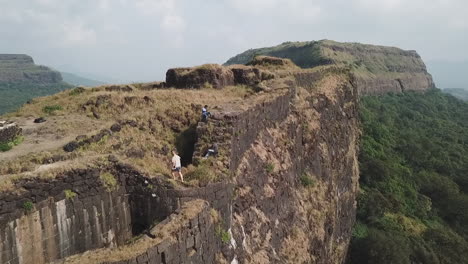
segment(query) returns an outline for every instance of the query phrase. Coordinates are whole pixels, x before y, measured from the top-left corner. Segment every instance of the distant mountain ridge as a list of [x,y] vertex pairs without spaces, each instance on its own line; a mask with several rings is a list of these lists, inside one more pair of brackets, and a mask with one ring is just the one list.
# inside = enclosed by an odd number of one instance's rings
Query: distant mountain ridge
[[35,64],[31,56],[23,54],[0,54],[0,114],[13,111],[28,101],[36,97],[45,96],[53,94],[74,87],[63,81],[61,73],[48,67]]
[[0,54],[0,82],[14,83],[17,82],[26,82],[46,84],[47,83],[59,83],[63,81],[61,74],[57,71],[53,70],[48,67],[35,64],[32,57],[24,54]]
[[107,83],[91,79],[86,78],[73,73],[65,72],[61,72],[62,77],[65,82],[76,86],[86,86],[90,87],[93,86],[97,86],[106,84]]
[[343,66],[349,69],[355,75],[360,94],[380,94],[388,92],[400,92],[408,90],[427,90],[435,87],[432,77],[427,71],[426,65],[416,51],[399,49],[399,48],[356,43],[344,43],[328,40],[321,40],[319,41],[295,42],[285,42],[277,46],[262,48],[248,50],[229,59],[224,65],[241,64],[246,64],[256,56],[260,55],[264,55],[291,59],[294,63],[302,68],[324,67],[331,66]]

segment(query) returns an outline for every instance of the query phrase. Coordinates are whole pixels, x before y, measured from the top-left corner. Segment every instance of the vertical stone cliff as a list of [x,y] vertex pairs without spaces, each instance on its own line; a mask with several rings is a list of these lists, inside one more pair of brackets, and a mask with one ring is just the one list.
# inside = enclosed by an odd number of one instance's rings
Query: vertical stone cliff
[[228,144],[222,144],[222,150],[231,154],[229,167],[233,177],[234,190],[232,204],[232,216],[230,228],[234,241],[231,254],[225,256],[230,263],[233,259],[242,263],[343,263],[355,217],[355,199],[357,192],[358,177],[357,144],[359,133],[357,114],[357,88],[347,73],[331,69],[324,72],[300,72],[281,83],[271,83],[271,87],[276,87],[276,95],[270,99],[241,112],[232,111],[216,112],[211,130],[203,125],[199,132],[200,136],[209,140],[228,134],[232,136]]
[[[360,46],[349,49],[338,44],[321,42],[319,59],[311,62],[321,65],[312,69],[301,69],[287,59],[258,56],[247,65],[218,66],[214,65],[168,70],[166,82],[155,85],[143,85],[140,92],[136,86],[111,86],[82,92],[91,94],[96,92],[100,98],[113,98],[117,94],[125,98],[113,102],[144,100],[138,107],[145,109],[147,103],[153,112],[155,101],[149,96],[162,92],[176,92],[172,90],[158,91],[164,87],[176,87],[180,89],[198,89],[192,95],[202,93],[205,88],[212,93],[235,88],[244,95],[232,101],[225,100],[212,109],[209,121],[196,123],[196,141],[190,153],[194,167],[211,166],[203,173],[216,172],[216,177],[190,184],[177,183],[160,174],[145,172],[113,155],[96,155],[100,163],[91,168],[67,170],[55,178],[28,178],[15,181],[13,191],[0,193],[0,263],[120,263],[164,263],[344,263],[354,221],[359,172],[358,149],[360,132],[357,107],[359,95],[410,90],[424,91],[434,86],[417,53],[385,48]],[[104,137],[118,139],[119,145],[131,140],[124,131],[133,129],[146,132],[145,141],[157,135],[152,122],[161,122],[157,129],[171,129],[182,135],[181,129],[173,124],[163,125],[167,120],[146,119],[148,113],[141,113],[135,121],[117,123],[93,136],[85,136],[74,142],[75,148],[66,147],[67,151],[78,156],[86,154],[88,144],[100,142],[99,148],[117,149],[118,145],[107,146]],[[205,159],[204,155],[215,142],[220,150],[216,157]],[[351,66],[343,60],[350,53],[355,66]],[[379,63],[383,55],[385,63],[370,64],[373,57]],[[164,111],[178,118],[182,115]],[[292,50],[300,49],[310,44],[304,44]],[[152,156],[160,150],[152,149]],[[329,50],[333,55],[323,56]],[[118,106],[107,104],[108,109]],[[132,92],[132,98],[124,95]]]

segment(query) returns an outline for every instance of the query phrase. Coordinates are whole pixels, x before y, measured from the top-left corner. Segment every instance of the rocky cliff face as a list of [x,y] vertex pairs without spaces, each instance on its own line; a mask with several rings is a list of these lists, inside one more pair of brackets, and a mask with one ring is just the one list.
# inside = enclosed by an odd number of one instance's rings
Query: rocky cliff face
[[[234,151],[238,165],[234,167],[236,188],[233,203],[232,233],[238,246],[235,250],[236,257],[242,263],[343,263],[355,215],[355,197],[357,193],[358,169],[356,144],[359,133],[356,107],[357,91],[345,76],[319,77],[311,75],[310,84],[322,83],[313,89],[299,86],[297,80],[292,80],[296,89],[288,100],[280,99],[274,104],[264,106],[271,111],[254,111],[240,126],[238,131],[256,131],[249,140],[234,140],[233,150],[242,145],[246,146],[244,151]],[[263,129],[250,129],[258,125]]]
[[[113,263],[344,263],[355,217],[355,203],[358,190],[358,142],[360,134],[357,105],[360,93],[387,92],[396,91],[383,80],[383,71],[372,83],[366,84],[356,70],[337,61],[311,69],[300,69],[289,60],[269,57],[256,57],[250,64],[225,66],[213,65],[168,70],[166,83],[138,84],[130,86],[111,86],[77,90],[55,97],[53,104],[70,103],[72,95],[79,103],[63,110],[74,113],[58,113],[54,124],[82,115],[92,124],[102,124],[97,131],[91,131],[60,147],[54,156],[42,159],[37,155],[17,159],[20,164],[43,162],[38,169],[17,169],[9,163],[0,164],[6,167],[0,179],[14,176],[9,185],[0,184],[0,238],[0,263]],[[170,161],[169,150],[177,145],[188,167],[184,172],[187,183],[174,182],[161,166]],[[396,72],[409,77],[400,83],[418,82],[413,76],[424,70],[412,51],[401,56],[415,63],[406,65],[395,62],[391,77]],[[211,116],[207,122],[199,122],[200,103],[210,105]],[[219,150],[215,157],[206,158],[205,154],[215,142]],[[65,167],[51,176],[44,172],[44,163],[49,167]],[[56,132],[64,135],[67,128],[64,124]],[[366,56],[371,50],[352,57]],[[165,89],[164,87],[176,87],[184,90]],[[372,91],[367,91],[367,85],[372,85]],[[35,104],[25,108],[36,109]]]
[[54,83],[58,83],[62,81],[62,77],[60,73],[52,70],[48,67],[35,65],[33,60],[31,56],[19,54],[0,54],[0,82],[14,83],[15,82],[26,82],[43,84]]
[[328,65],[337,65],[349,68],[354,75],[358,85],[358,92],[363,95],[370,94],[380,94],[388,92],[399,92],[410,90],[423,91],[435,87],[432,77],[427,71],[426,67],[420,56],[414,51],[407,51],[396,48],[355,43],[342,43],[326,40],[321,41],[303,42],[289,42],[273,47],[249,50],[230,59],[226,63],[226,65],[237,64],[246,64],[254,57],[260,55],[267,55],[285,58],[289,58],[299,66],[305,68]]

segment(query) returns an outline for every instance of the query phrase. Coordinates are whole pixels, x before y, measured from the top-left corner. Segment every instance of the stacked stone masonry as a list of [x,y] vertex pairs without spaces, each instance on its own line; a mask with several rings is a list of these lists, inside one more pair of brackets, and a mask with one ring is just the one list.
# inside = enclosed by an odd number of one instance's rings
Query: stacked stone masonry
[[22,130],[17,124],[10,122],[4,121],[0,121],[0,144],[3,143],[7,143],[12,141],[17,137],[21,135],[22,131]]
[[0,263],[4,264],[29,263],[46,263],[88,250],[97,248],[121,245],[132,236],[131,229],[131,219],[128,198],[123,188],[119,188],[111,192],[105,190],[99,180],[99,170],[74,170],[61,177],[53,180],[25,180],[18,184],[26,190],[19,195],[4,193],[0,193]]
[[[215,263],[215,256],[219,251],[222,246],[222,242],[216,233],[216,225],[211,219],[209,206],[207,202],[199,213],[195,217],[188,219],[178,231],[173,238],[167,238],[160,242],[156,245],[147,249],[143,254],[123,260],[115,262],[104,262],[107,264],[145,264],[149,263],[154,264],[204,263]],[[155,230],[162,229],[162,226],[171,223],[170,217],[167,220],[154,227]]]

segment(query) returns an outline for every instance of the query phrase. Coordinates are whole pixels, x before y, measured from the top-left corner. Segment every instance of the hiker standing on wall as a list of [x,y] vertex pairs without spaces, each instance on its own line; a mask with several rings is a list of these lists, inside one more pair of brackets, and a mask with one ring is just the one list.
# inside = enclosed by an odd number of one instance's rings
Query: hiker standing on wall
[[173,153],[172,162],[172,176],[175,181],[176,177],[175,174],[178,173],[180,178],[183,183],[184,181],[183,176],[181,170],[181,157],[178,155],[176,150],[173,150],[172,153]]
[[203,122],[207,122],[208,117],[212,115],[211,114],[207,109],[208,107],[206,104],[202,109],[202,120]]

